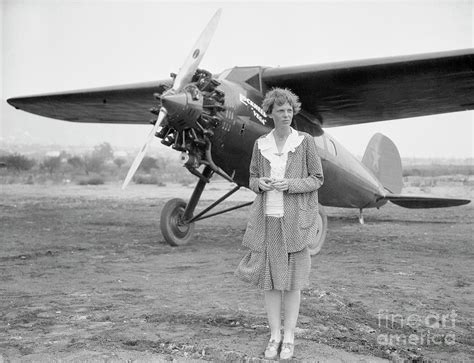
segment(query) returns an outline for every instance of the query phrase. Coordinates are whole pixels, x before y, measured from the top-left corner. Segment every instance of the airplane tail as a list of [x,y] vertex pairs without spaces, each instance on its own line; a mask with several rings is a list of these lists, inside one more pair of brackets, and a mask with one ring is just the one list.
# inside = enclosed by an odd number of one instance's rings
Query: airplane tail
[[379,200],[386,200],[405,208],[440,208],[464,205],[470,202],[470,200],[464,199],[445,198],[429,196],[407,195],[400,194],[403,186],[402,169],[401,159],[397,148],[393,142],[387,137],[377,132],[370,140],[363,157],[362,162],[379,180],[387,191],[387,194]]
[[388,192],[395,194],[399,194],[401,191],[403,186],[402,171],[402,165],[400,155],[396,146],[389,138],[377,132],[371,139],[368,144],[363,157],[362,162],[379,180]]

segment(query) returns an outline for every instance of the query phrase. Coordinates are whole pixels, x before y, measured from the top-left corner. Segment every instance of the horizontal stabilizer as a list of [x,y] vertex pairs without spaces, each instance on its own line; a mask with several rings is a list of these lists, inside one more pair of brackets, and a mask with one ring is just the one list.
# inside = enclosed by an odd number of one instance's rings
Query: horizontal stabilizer
[[438,208],[458,206],[470,203],[470,200],[464,199],[443,198],[437,197],[418,196],[414,195],[408,195],[388,194],[382,199],[388,200],[402,207],[414,209],[419,208]]

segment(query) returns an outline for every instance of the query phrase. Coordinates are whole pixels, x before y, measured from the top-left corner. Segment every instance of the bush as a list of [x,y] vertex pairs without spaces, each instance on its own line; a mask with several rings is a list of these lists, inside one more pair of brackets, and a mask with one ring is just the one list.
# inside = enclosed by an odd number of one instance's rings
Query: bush
[[47,170],[52,177],[53,173],[61,167],[61,158],[59,157],[47,157],[41,162],[40,167],[41,170]]
[[71,165],[72,167],[76,169],[83,168],[84,163],[83,159],[79,156],[73,156],[67,159],[67,163]]
[[121,169],[121,167],[125,164],[126,160],[122,158],[116,158],[113,160],[114,164],[119,168],[117,169]]
[[100,177],[96,176],[92,177],[79,180],[78,183],[80,185],[100,185],[104,184],[104,180]]
[[96,155],[92,153],[93,154],[87,155],[85,155],[83,159],[85,171],[88,176],[91,172],[95,173],[99,173],[103,168],[105,161],[100,155]]
[[162,187],[167,185],[157,177],[159,176],[153,175],[148,175],[150,174],[146,175],[136,175],[133,179],[133,181],[137,184],[155,184]]
[[152,170],[150,169],[159,169],[158,163],[158,159],[152,157],[146,156],[145,156],[142,161],[140,165],[139,169],[144,171],[144,172],[148,173]]
[[158,180],[157,176],[153,175],[136,175],[133,179],[133,181],[137,184],[157,184],[158,182]]
[[7,155],[0,157],[0,162],[4,168],[5,167],[9,169],[13,169],[18,172],[30,170],[36,163],[34,159],[31,159],[21,154],[15,153],[16,154]]

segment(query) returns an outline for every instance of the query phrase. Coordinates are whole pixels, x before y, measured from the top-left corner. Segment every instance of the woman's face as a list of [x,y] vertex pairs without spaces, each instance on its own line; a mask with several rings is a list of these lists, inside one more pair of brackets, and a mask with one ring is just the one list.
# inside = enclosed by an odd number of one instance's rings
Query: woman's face
[[279,106],[275,104],[273,107],[271,114],[272,119],[274,120],[275,128],[283,127],[286,126],[290,126],[292,121],[293,115],[293,108],[288,102],[284,104],[280,106]]

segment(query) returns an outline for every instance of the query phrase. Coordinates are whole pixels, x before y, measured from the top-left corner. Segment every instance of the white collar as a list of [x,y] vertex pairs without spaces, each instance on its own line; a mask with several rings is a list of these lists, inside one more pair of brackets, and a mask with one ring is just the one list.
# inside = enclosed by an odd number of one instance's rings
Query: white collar
[[[274,130],[273,130],[263,138],[258,139],[258,147],[264,157],[267,152],[275,153],[279,153],[278,152],[274,135]],[[290,127],[290,133],[288,136],[282,151],[283,154],[290,152],[294,152],[295,149],[300,145],[304,138],[304,135],[299,135],[297,131]]]

